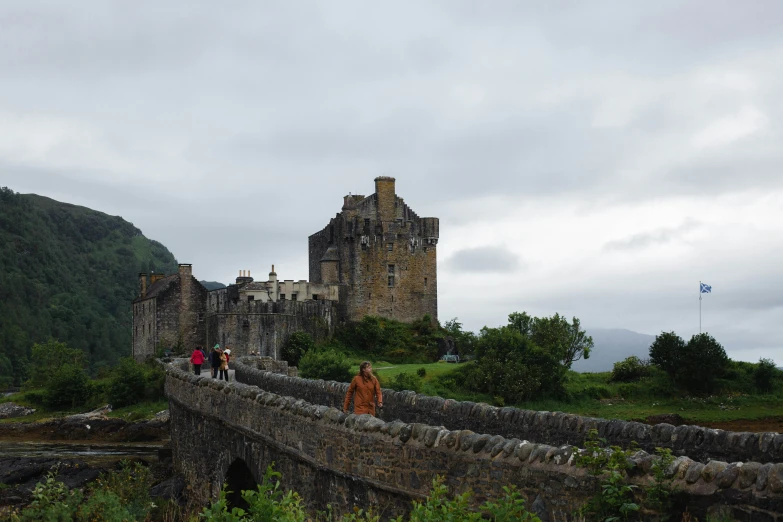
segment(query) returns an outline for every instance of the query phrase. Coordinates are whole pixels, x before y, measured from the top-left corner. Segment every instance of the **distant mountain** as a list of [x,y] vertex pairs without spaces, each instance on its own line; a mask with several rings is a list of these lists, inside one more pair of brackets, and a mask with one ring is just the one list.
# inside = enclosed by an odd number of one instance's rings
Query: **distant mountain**
[[643,334],[625,329],[599,329],[586,329],[587,334],[593,338],[594,348],[589,359],[576,361],[572,366],[573,370],[579,372],[598,372],[611,371],[614,363],[633,355],[643,359],[649,358],[649,347],[655,339],[654,335]]
[[222,289],[227,287],[223,284],[219,282],[211,281],[205,281],[201,280],[203,281],[199,281],[208,291]]
[[32,344],[53,338],[86,352],[93,371],[131,353],[131,302],[138,294],[138,272],[176,273],[178,263],[166,247],[143,236],[140,230],[121,218],[32,194],[18,194],[7,188],[0,188],[0,385],[17,384],[25,378],[26,366]]

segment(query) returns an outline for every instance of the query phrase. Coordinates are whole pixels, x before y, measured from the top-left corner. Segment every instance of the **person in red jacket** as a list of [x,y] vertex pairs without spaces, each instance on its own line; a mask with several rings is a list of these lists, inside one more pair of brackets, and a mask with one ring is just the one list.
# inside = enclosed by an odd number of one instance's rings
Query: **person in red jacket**
[[368,414],[375,415],[375,408],[376,398],[379,409],[383,407],[383,400],[380,385],[378,380],[372,373],[372,366],[370,361],[365,361],[360,364],[359,374],[354,377],[351,382],[344,403],[344,412],[348,413],[350,404],[352,399],[354,404],[354,413],[358,415],[363,414]]
[[205,359],[204,354],[200,347],[196,347],[191,356],[190,361],[193,365],[195,375],[200,375],[201,367]]

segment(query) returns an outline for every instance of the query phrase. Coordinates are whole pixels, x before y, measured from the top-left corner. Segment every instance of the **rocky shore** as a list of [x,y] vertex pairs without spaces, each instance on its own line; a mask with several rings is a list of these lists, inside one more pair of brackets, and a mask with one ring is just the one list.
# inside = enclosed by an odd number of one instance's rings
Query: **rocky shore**
[[[156,442],[166,443],[169,439],[169,424],[168,411],[159,413],[154,419],[135,422],[105,416],[106,408],[92,412],[56,419],[50,419],[34,422],[19,422],[0,425],[0,444],[24,442],[46,443],[67,442],[112,443],[116,446],[123,443]],[[30,502],[32,492],[36,484],[46,478],[47,473],[54,470],[57,479],[71,488],[83,488],[104,472],[115,468],[121,458],[65,458],[54,456],[15,456],[7,454],[0,456],[0,516],[4,506],[23,506]],[[168,498],[177,498],[182,490],[181,479],[172,478],[171,450],[164,448],[147,458],[135,458],[130,460],[139,460],[150,467],[157,485],[151,493]]]
[[81,414],[57,419],[51,419],[35,422],[21,422],[5,424],[0,424],[0,440],[13,441],[90,441],[113,442],[136,442],[163,441],[169,439],[169,421],[167,411],[151,420],[132,422],[117,418],[109,418],[102,415]]

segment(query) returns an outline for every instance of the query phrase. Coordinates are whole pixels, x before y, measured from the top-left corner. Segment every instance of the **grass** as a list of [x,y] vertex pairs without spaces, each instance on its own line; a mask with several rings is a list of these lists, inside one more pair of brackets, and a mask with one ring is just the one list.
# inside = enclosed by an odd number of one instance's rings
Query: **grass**
[[[690,422],[723,422],[735,420],[752,420],[783,416],[783,394],[758,395],[726,393],[703,397],[684,396],[672,388],[664,376],[659,375],[634,383],[614,383],[609,381],[611,373],[582,373],[570,372],[567,387],[571,399],[530,401],[511,405],[520,408],[539,411],[557,411],[607,419],[642,420],[652,415],[677,413]],[[493,396],[465,391],[443,386],[436,377],[447,375],[462,365],[443,363],[415,364],[393,364],[383,361],[377,361],[373,363],[374,371],[384,379],[390,379],[402,373],[416,374],[418,369],[424,368],[426,372],[422,385],[422,393],[451,399],[494,404]],[[358,372],[358,364],[351,369]]]

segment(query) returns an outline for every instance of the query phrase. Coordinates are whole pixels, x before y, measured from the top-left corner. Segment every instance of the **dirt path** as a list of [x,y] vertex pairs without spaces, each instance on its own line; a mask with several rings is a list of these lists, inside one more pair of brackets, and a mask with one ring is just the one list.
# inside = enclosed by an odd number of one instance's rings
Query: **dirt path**
[[[692,423],[702,426],[717,429],[740,432],[774,432],[783,433],[783,417],[767,417],[767,418],[752,420],[738,420],[719,422],[708,422]],[[687,420],[686,423],[691,424]]]

